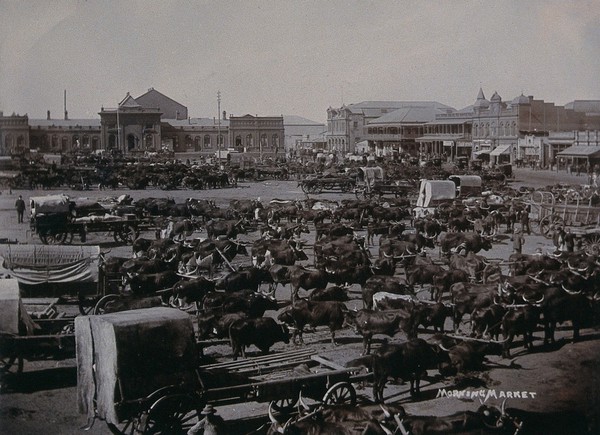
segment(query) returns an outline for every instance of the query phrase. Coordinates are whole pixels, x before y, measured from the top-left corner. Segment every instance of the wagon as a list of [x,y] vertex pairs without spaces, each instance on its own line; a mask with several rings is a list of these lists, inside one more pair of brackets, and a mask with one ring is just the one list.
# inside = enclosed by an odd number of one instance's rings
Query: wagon
[[366,377],[318,356],[311,348],[210,365],[198,365],[198,355],[193,336],[193,328],[190,316],[176,309],[158,307],[147,309],[77,318],[75,326],[76,334],[78,378],[78,404],[80,412],[88,415],[90,425],[95,417],[104,420],[112,432],[117,434],[148,433],[185,433],[198,419],[200,410],[207,404],[218,406],[244,403],[250,401],[269,403],[274,410],[284,413],[292,411],[300,396],[333,404],[355,404],[356,392],[351,382]]
[[534,191],[526,203],[529,207],[530,226],[533,231],[548,238],[552,238],[554,228],[559,226],[570,230],[576,237],[581,239],[581,243],[588,254],[595,255],[600,255],[600,207],[592,205],[592,200],[585,199],[576,194],[571,195],[561,202],[558,201],[553,193],[548,191]]
[[0,380],[12,371],[17,374],[22,372],[25,359],[30,361],[51,358],[59,359],[75,357],[75,342],[73,330],[74,318],[66,316],[55,308],[59,299],[21,299],[18,282],[14,279],[1,279],[0,287]]
[[324,191],[332,191],[351,192],[355,189],[356,181],[354,178],[342,176],[321,176],[323,177],[310,178],[300,181],[299,185],[304,193],[320,194]]
[[385,195],[394,195],[395,197],[406,196],[410,193],[416,193],[416,188],[415,184],[408,180],[398,180],[394,181],[386,179],[382,168],[378,167],[361,167],[362,180],[356,184],[355,192],[358,199],[366,199],[374,197],[381,197]]
[[111,214],[96,202],[81,202],[77,204],[65,195],[50,195],[43,197],[30,197],[30,203],[31,213],[30,226],[33,233],[37,234],[43,244],[70,244],[76,234],[80,237],[81,242],[85,242],[87,233],[111,233],[115,242],[130,244],[140,235],[140,223],[134,214],[125,214],[121,216]]
[[18,281],[21,298],[38,298],[55,299],[61,304],[77,304],[81,314],[87,314],[96,303],[104,294],[106,290],[101,284],[99,267],[100,257],[100,246],[87,246],[15,245],[9,244],[0,246],[0,257],[2,261],[0,271],[9,275]]

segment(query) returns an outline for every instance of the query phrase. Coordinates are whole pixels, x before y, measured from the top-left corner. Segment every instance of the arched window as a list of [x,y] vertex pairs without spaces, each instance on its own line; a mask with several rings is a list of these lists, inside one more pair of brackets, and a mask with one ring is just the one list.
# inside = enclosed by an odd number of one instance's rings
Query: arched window
[[58,148],[59,144],[58,141],[58,137],[55,133],[53,136],[52,134],[52,142],[51,146],[53,150],[59,149]]
[[132,134],[128,134],[126,138],[127,145],[127,149],[130,151],[134,149],[136,146],[137,138]]
[[199,136],[195,136],[194,141],[194,145],[195,151],[200,151],[202,147],[202,138]]
[[90,144],[90,139],[88,135],[84,135],[82,139],[82,146],[86,148],[89,148]]
[[68,149],[68,137],[64,136],[61,139],[61,150],[63,151],[67,151]]
[[494,121],[491,125],[491,133],[492,137],[496,137],[497,135],[496,125]]
[[211,137],[209,135],[205,135],[203,141],[204,148],[211,148],[212,146],[211,141]]
[[78,148],[82,145],[81,142],[81,141],[78,135],[73,135],[72,140],[72,147],[74,148]]
[[152,134],[146,134],[144,137],[144,145],[146,150],[150,150],[154,149],[154,138]]
[[260,144],[263,148],[268,146],[267,135],[268,134],[262,134],[260,137]]
[[191,149],[193,146],[193,140],[191,136],[192,135],[186,135],[185,138],[185,145],[187,149]]
[[246,137],[246,146],[249,147],[253,147],[254,145],[253,138],[252,134],[248,134]]
[[242,147],[243,145],[242,138],[239,134],[235,139],[235,147]]
[[272,138],[272,143],[273,147],[278,148],[280,145],[279,138],[278,134],[274,134]]
[[517,132],[516,134],[516,122],[513,122],[512,125],[511,134],[512,136],[516,136]]

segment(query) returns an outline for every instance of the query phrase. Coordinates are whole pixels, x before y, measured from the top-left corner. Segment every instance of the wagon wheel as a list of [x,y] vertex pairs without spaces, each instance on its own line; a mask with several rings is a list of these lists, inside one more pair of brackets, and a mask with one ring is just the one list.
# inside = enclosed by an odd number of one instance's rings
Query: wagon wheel
[[310,193],[310,186],[306,183],[302,183],[301,186],[302,191],[305,193]]
[[133,420],[127,420],[116,426],[114,423],[106,423],[111,433],[117,435],[133,435],[139,433],[137,429],[137,421]]
[[345,382],[338,382],[328,389],[323,398],[323,403],[329,405],[340,405],[345,404],[356,405],[356,392],[354,388],[351,383]]
[[[69,233],[65,232],[58,232],[54,233],[50,233],[40,234],[40,239],[43,244],[56,245],[63,244],[68,237]],[[72,234],[71,237],[72,240]]]
[[600,256],[600,234],[592,234],[587,236],[584,240],[584,248],[586,253],[592,256]]
[[192,395],[186,394],[175,394],[162,397],[155,402],[150,408],[147,413],[142,416],[139,429],[142,434],[185,434],[198,420],[200,412],[198,408],[199,403]]
[[546,216],[540,220],[540,233],[546,237],[546,238],[551,239],[553,236],[552,230],[557,226],[564,226],[564,220],[560,216],[556,215]]
[[294,398],[286,398],[274,400],[269,403],[272,409],[280,413],[285,414],[289,414],[293,412],[296,408],[297,404],[299,400],[297,396]]
[[[0,376],[9,373],[14,373],[20,374],[23,372],[23,368],[24,364],[22,356],[14,355],[8,356],[2,356],[0,359]],[[15,364],[15,361],[17,364],[13,372],[11,370]]]
[[125,225],[114,231],[113,237],[116,242],[121,242],[129,244],[132,244],[139,234],[139,232],[136,228],[131,225]]
[[98,300],[93,309],[93,314],[97,315],[100,314],[104,314],[105,312],[106,305],[111,302],[118,300],[120,296],[116,294],[110,294],[104,296]]
[[323,186],[324,185],[315,183],[309,187],[309,193],[318,194],[322,192],[323,190]]

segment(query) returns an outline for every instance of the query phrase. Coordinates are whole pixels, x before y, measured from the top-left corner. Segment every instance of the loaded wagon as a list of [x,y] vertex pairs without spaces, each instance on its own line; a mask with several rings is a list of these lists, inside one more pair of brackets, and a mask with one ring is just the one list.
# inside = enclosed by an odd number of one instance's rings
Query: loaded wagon
[[89,426],[97,418],[105,421],[112,432],[117,434],[150,433],[183,434],[198,421],[200,410],[207,404],[218,406],[254,401],[270,404],[270,408],[283,413],[292,411],[301,396],[331,404],[356,403],[356,393],[352,382],[366,375],[354,375],[351,371],[316,355],[309,349],[278,353],[259,357],[209,365],[200,365],[191,317],[187,314],[173,308],[157,307],[117,313],[78,317],[75,322],[78,379],[77,386],[78,407],[81,414],[87,414]]
[[589,255],[600,255],[600,207],[592,204],[592,199],[585,199],[575,193],[566,197],[562,201],[558,201],[553,193],[548,191],[534,191],[526,203],[529,209],[530,226],[531,230],[552,239],[555,228],[561,227],[569,230],[580,240],[581,244]]
[[356,185],[356,181],[354,178],[342,175],[338,176],[328,176],[321,176],[307,179],[300,181],[299,185],[304,193],[311,194],[319,194],[325,191],[333,192],[338,191],[345,193],[354,191]]
[[50,358],[60,359],[73,357],[75,353],[75,342],[73,330],[74,317],[70,317],[58,312],[56,305],[59,299],[26,299],[20,297],[19,282],[15,279],[0,279],[0,381],[4,381],[4,377],[14,369],[16,374],[23,372],[23,360],[36,360]]
[[374,197],[381,197],[385,195],[394,195],[396,198],[400,196],[404,197],[416,191],[416,186],[411,182],[407,180],[399,180],[393,181],[385,178],[383,169],[380,167],[361,167],[362,179],[357,185],[355,191],[357,198],[362,199],[366,199]]
[[0,246],[0,256],[2,263],[0,271],[14,278],[18,281],[21,297],[26,298],[54,298],[61,304],[77,304],[82,315],[88,313],[105,291],[101,285],[99,265],[100,259],[100,246],[74,246],[18,245],[9,244]]
[[66,194],[30,198],[31,217],[30,222],[31,231],[37,234],[43,244],[70,244],[76,234],[80,237],[81,242],[85,242],[87,233],[111,233],[115,242],[130,244],[139,236],[141,223],[134,214],[114,215],[95,201],[72,201]]

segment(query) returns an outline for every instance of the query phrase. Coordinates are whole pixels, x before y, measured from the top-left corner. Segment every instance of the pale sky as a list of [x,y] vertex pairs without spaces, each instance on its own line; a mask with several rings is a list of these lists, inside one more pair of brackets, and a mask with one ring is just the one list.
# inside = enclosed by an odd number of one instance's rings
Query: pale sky
[[188,107],[190,117],[217,117],[217,90],[222,92],[221,109],[236,115],[297,115],[325,123],[327,108],[369,100],[434,100],[459,109],[473,103],[481,86],[489,99],[495,90],[507,101],[522,93],[562,105],[576,99],[600,99],[600,1],[532,0],[454,1],[255,0],[219,1],[147,0],[0,0],[0,110],[44,119],[49,109],[54,119],[63,117],[63,93],[66,88],[69,118],[97,118],[101,107],[114,108],[128,91],[136,98],[152,87]]

